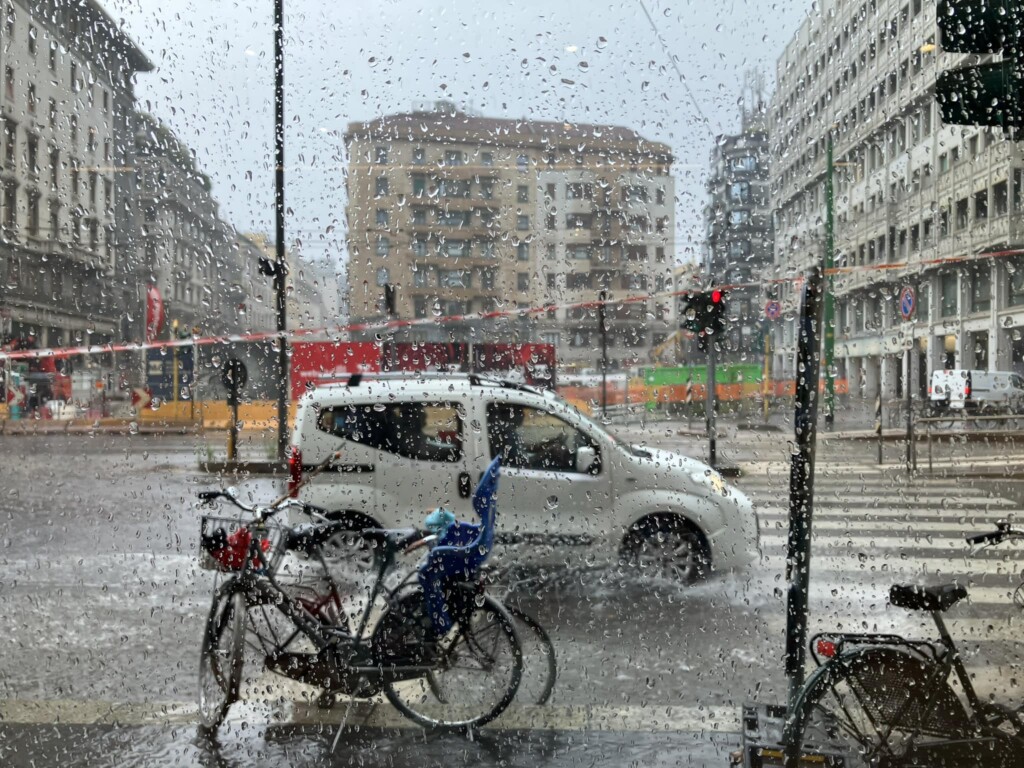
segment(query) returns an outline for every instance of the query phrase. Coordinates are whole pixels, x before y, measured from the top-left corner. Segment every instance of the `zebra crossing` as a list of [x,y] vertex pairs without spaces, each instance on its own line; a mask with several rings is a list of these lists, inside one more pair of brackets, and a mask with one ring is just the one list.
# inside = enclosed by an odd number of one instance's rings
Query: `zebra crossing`
[[[1024,647],[1020,642],[1024,628],[1024,611],[1014,605],[1013,596],[1024,571],[1024,546],[1019,542],[1006,542],[991,548],[970,547],[964,536],[994,530],[997,521],[1024,522],[1024,511],[1017,502],[994,495],[981,483],[974,485],[947,478],[909,480],[901,471],[847,462],[819,463],[816,473],[812,535],[809,625],[811,634],[824,631],[891,632],[921,639],[935,638],[936,632],[929,614],[894,608],[888,604],[888,590],[895,583],[937,584],[955,582],[967,586],[968,600],[947,612],[947,624],[980,688],[1024,700],[1020,691],[1008,692],[1024,665]],[[785,573],[789,510],[788,505],[789,476],[780,466],[750,465],[736,484],[754,500],[758,510],[762,559],[758,569],[766,587],[781,591],[779,575]],[[770,617],[766,623],[769,632],[785,632],[785,614]]]

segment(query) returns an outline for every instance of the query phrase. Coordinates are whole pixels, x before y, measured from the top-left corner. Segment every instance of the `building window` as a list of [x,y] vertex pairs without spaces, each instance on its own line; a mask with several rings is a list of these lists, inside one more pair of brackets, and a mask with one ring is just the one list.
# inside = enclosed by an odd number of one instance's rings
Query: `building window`
[[386,164],[388,156],[388,148],[385,146],[376,146],[374,152],[374,162],[379,165]]
[[387,227],[389,223],[389,213],[387,209],[376,209],[376,225],[380,227]]
[[57,68],[57,42],[51,42],[49,48],[49,54],[48,65],[51,72],[55,72]]
[[659,246],[655,248],[656,257],[655,260],[658,263],[665,263],[666,260],[665,249],[664,247]]
[[746,224],[749,222],[750,217],[750,213],[748,210],[739,209],[730,211],[729,216],[729,221],[730,225],[735,226]]
[[438,270],[438,279],[439,287],[452,289],[467,288],[471,287],[471,278],[470,273],[464,270]]
[[516,219],[517,225],[516,224],[517,231],[528,231],[530,227],[529,222],[529,216],[525,215],[518,215]]
[[1008,196],[1008,187],[1006,181],[1001,181],[994,185],[992,191],[992,196],[994,216],[999,217],[1007,215],[1009,203]]
[[55,99],[49,99],[48,118],[48,123],[50,128],[55,128],[57,120],[57,105]]
[[480,196],[484,199],[492,199],[494,195],[495,178],[484,178],[480,180]]
[[969,223],[969,200],[966,198],[962,198],[956,202],[956,216],[955,220],[957,231],[962,230],[967,228]]
[[449,166],[461,166],[463,163],[463,153],[458,150],[450,150],[445,152],[445,164]]
[[389,190],[388,178],[385,176],[378,176],[375,181],[375,195],[378,197],[383,196],[388,194]]
[[566,185],[566,200],[593,200],[593,185],[588,183],[575,182]]
[[27,88],[27,110],[29,114],[36,114],[37,108],[37,104],[36,89],[35,85],[30,83]]
[[547,260],[551,260],[555,259],[556,255],[556,244],[547,244],[545,247],[545,257]]
[[5,94],[8,99],[14,99],[14,70],[10,67],[5,67]]
[[517,202],[529,202],[529,190],[528,186],[523,185],[519,185],[517,188],[517,197],[516,195]]
[[528,156],[525,154],[518,154],[516,163],[517,167],[517,170],[523,172],[527,170],[528,166]]
[[493,153],[489,152],[482,152],[481,155],[481,164],[486,167],[492,167],[494,162],[493,157]]
[[413,286],[419,288],[428,287],[429,283],[429,267],[417,264],[413,268]]
[[113,192],[113,185],[109,179],[104,179],[103,183],[104,189],[104,208],[108,213],[112,212]]
[[423,207],[417,207],[412,209],[412,222],[414,226],[423,226],[427,224],[427,209]]
[[15,164],[16,140],[16,124],[9,120],[3,120],[4,161],[5,168],[13,168]]
[[422,148],[414,148],[412,152],[412,160],[413,164],[417,165],[421,165],[425,163],[425,150]]
[[6,182],[3,186],[3,226],[8,236],[12,236],[15,234],[16,222],[17,198],[17,185],[13,182]]
[[[49,203],[49,231],[47,234],[48,238],[53,241],[58,241],[60,237],[59,210],[59,203],[52,199]],[[67,280],[65,285],[69,285],[71,281]]]
[[78,128],[78,123],[76,114],[69,117],[69,133],[72,152],[77,148]]
[[730,201],[739,203],[748,202],[750,198],[750,186],[749,182],[742,181],[740,182],[734,182],[729,185],[728,194]]
[[529,290],[529,273],[519,272],[521,273],[517,273],[517,289],[520,291],[525,291]]
[[51,191],[56,192],[58,188],[59,182],[60,154],[59,149],[51,147],[49,155]]
[[656,191],[656,204],[665,204],[666,197],[666,193],[664,187],[659,187]]
[[958,280],[956,272],[948,272],[940,275],[940,316],[944,318],[947,317],[956,317],[958,310]]
[[39,233],[39,209],[40,197],[39,193],[33,190],[27,191],[27,224],[28,234],[33,237],[38,237]]
[[78,68],[76,63],[73,60],[70,64],[70,83],[72,92],[77,92],[80,90],[81,86],[78,79]]
[[986,312],[990,310],[991,306],[991,274],[990,267],[986,264],[979,267],[975,273],[971,276],[971,312]]
[[90,127],[87,136],[87,152],[94,155],[97,145],[97,132],[94,127]]
[[105,114],[109,112],[109,93],[106,89],[102,89],[102,105],[103,113]]
[[974,193],[974,217],[975,221],[982,221],[988,219],[988,190],[987,188]]
[[529,261],[529,244],[525,242],[521,242],[516,245],[517,253],[517,259],[520,261]]
[[385,257],[389,256],[391,244],[389,238],[385,237],[378,237],[376,245],[376,255],[380,257]]
[[566,274],[566,290],[583,290],[591,288],[591,273],[587,272],[571,272]]
[[471,241],[465,240],[448,240],[444,243],[442,251],[444,255],[450,258],[468,258],[471,254]]
[[1008,306],[1019,306],[1024,305],[1024,259],[1017,258],[1008,260],[1005,265],[1007,277],[1007,286],[1008,290],[1007,303]]
[[26,165],[29,176],[34,179],[38,178],[39,173],[38,156],[38,138],[30,133],[26,139]]

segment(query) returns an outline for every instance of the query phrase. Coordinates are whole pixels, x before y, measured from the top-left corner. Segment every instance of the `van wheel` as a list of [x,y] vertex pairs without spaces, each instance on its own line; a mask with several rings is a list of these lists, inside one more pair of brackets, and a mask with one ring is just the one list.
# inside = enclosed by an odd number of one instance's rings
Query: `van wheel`
[[625,536],[620,551],[620,560],[624,566],[646,576],[664,579],[687,585],[697,583],[709,575],[711,566],[707,542],[701,531],[691,523],[675,515],[655,515],[634,523]]
[[361,570],[376,572],[379,568],[381,560],[381,553],[377,547],[360,536],[359,532],[368,528],[379,528],[378,522],[360,512],[348,511],[326,512],[326,516],[330,521],[344,522],[346,530],[334,535],[323,544],[322,553],[326,560],[333,561],[346,560]]

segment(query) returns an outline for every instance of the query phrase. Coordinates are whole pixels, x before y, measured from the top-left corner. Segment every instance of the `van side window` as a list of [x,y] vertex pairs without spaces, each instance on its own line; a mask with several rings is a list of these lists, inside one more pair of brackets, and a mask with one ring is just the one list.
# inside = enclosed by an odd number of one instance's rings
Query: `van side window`
[[382,446],[386,429],[384,413],[374,409],[372,405],[360,405],[356,406],[341,406],[322,409],[317,422],[317,429],[332,435],[338,438],[378,448]]
[[462,459],[462,418],[456,405],[449,403],[400,403],[387,406],[384,412],[389,429],[381,447],[385,450],[411,459],[435,462],[456,462]]
[[598,448],[586,435],[558,417],[540,409],[514,404],[491,402],[487,407],[488,437],[491,457],[502,455],[505,467],[576,473],[576,450],[582,446]]
[[456,406],[450,403],[397,403],[382,408],[373,405],[341,406],[322,410],[317,423],[318,429],[338,437],[411,459],[438,462],[456,462],[462,459],[462,419]]

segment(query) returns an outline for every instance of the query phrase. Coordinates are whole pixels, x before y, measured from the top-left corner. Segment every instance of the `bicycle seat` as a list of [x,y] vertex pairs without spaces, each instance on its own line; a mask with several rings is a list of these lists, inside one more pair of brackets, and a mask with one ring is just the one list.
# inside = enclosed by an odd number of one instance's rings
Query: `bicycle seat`
[[907,585],[895,585],[890,588],[890,603],[894,606],[912,610],[935,611],[945,611],[959,601],[967,596],[967,588],[957,584],[947,584],[935,586]]

